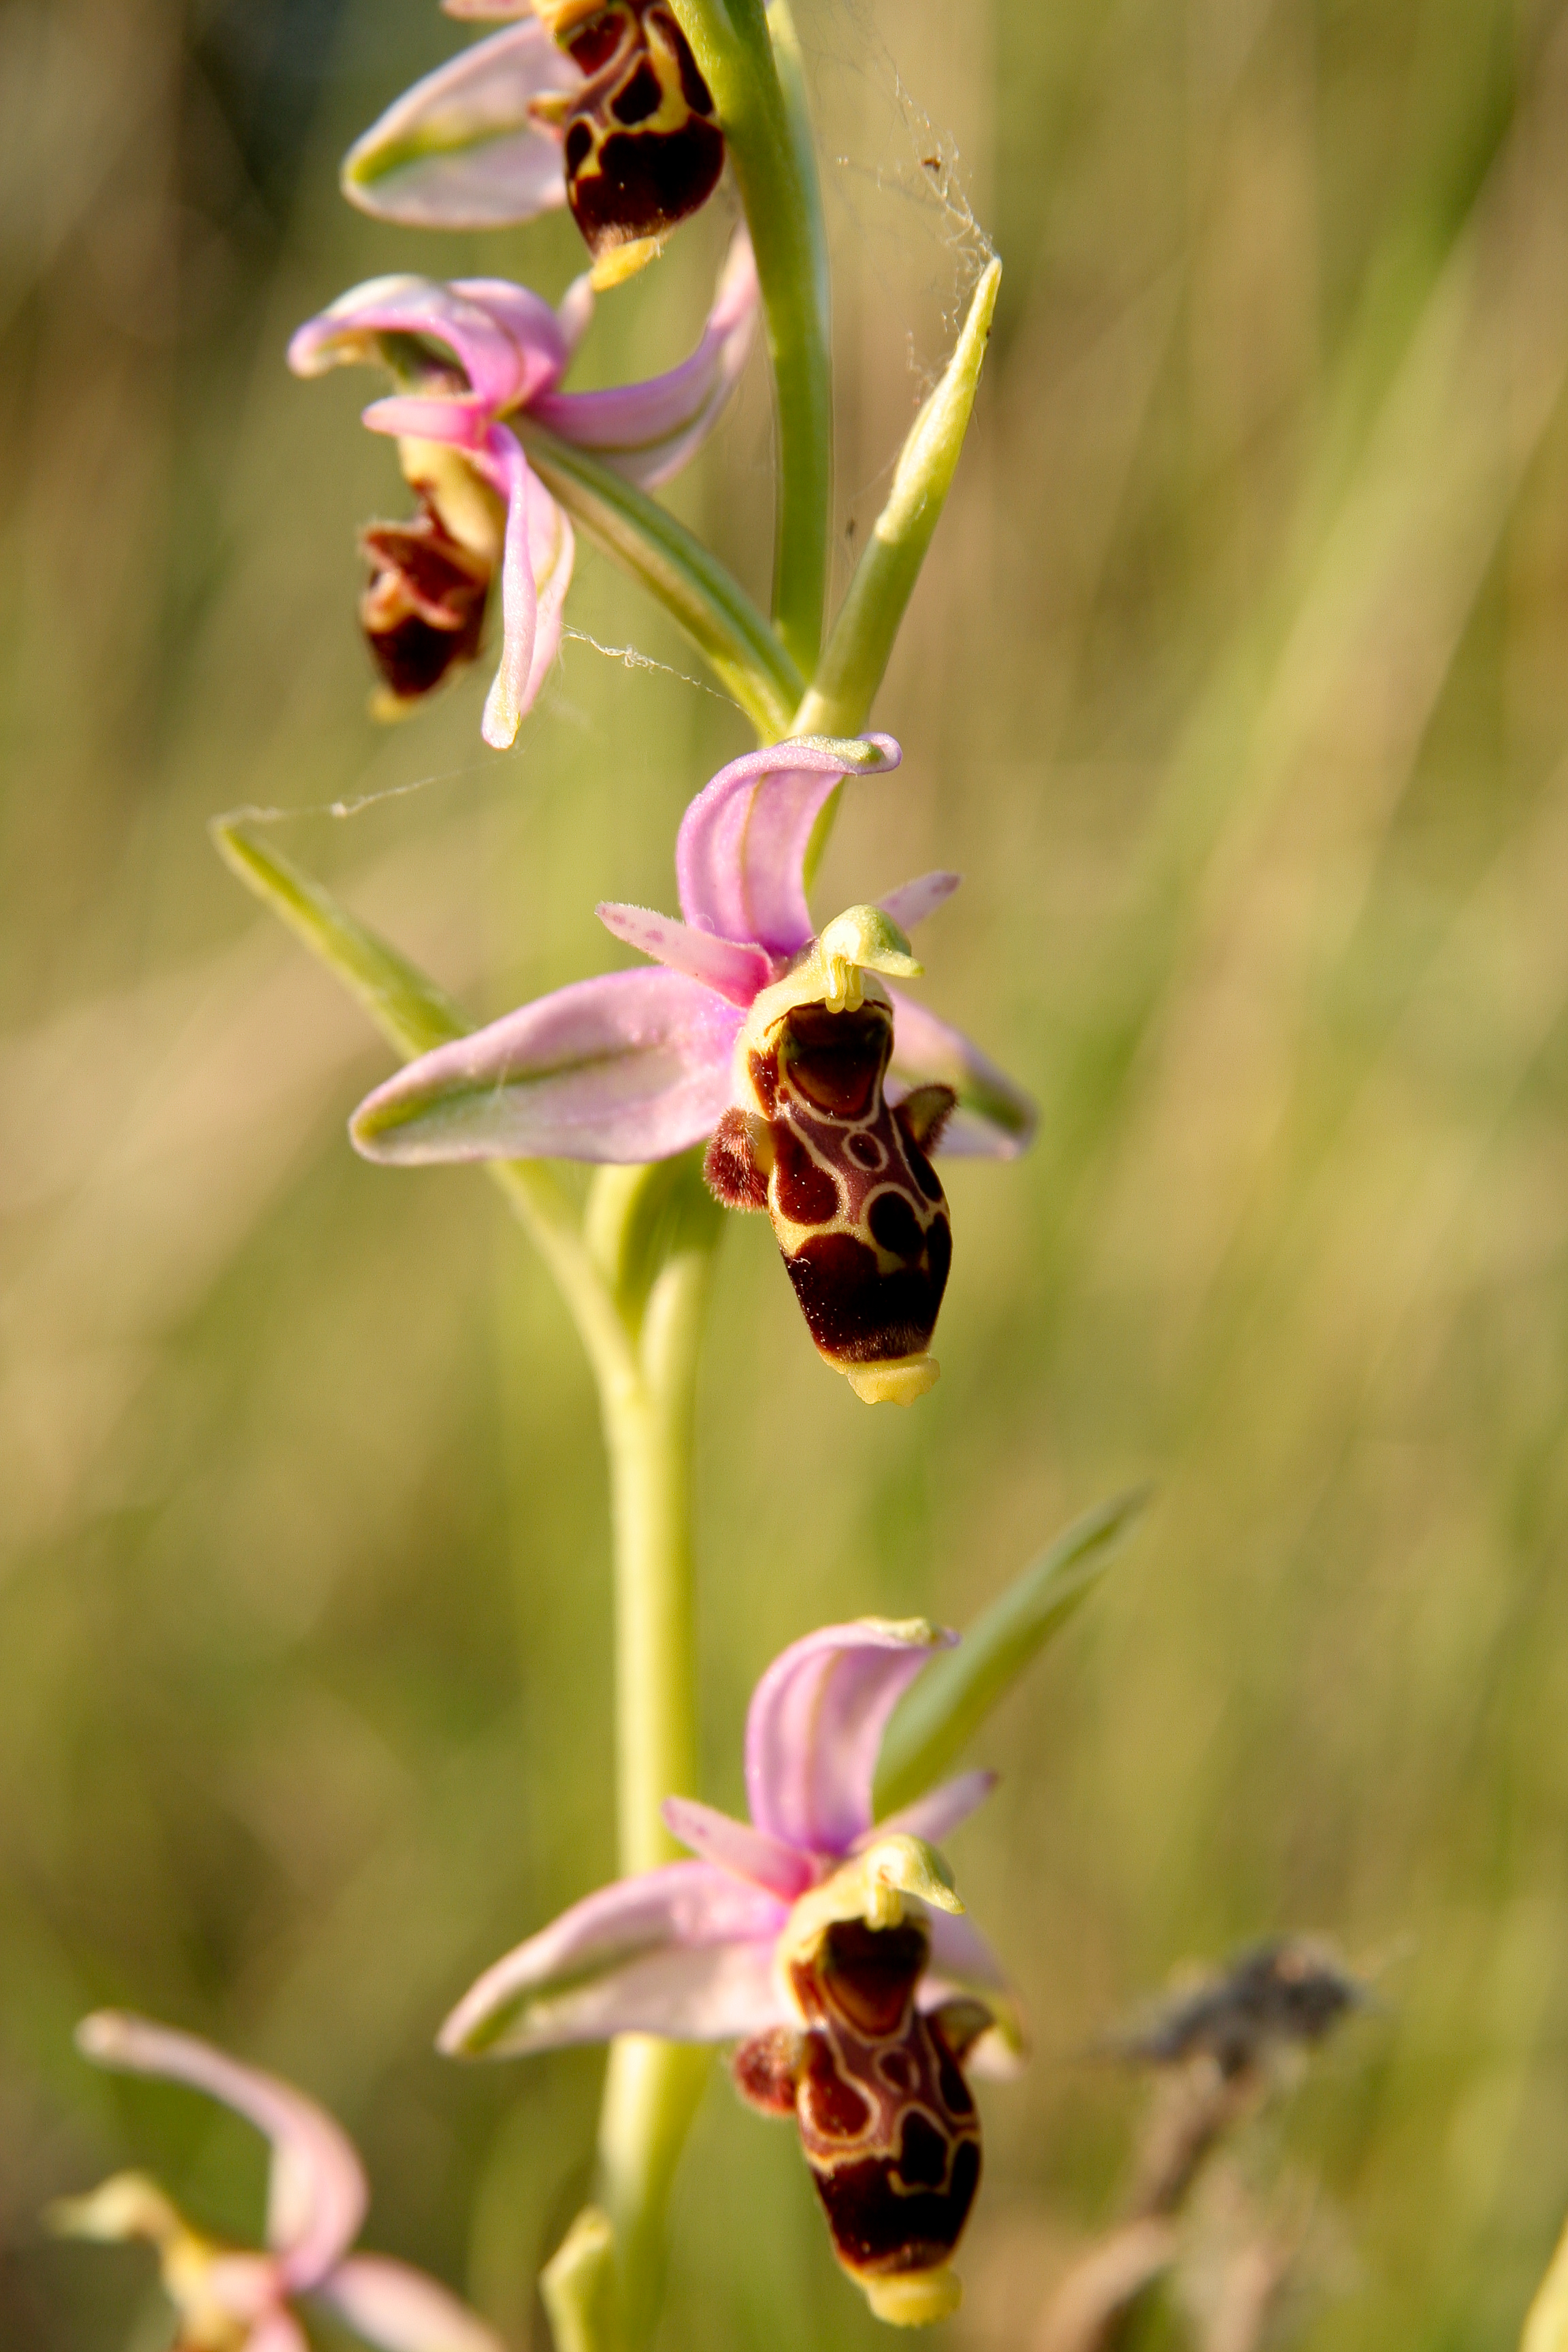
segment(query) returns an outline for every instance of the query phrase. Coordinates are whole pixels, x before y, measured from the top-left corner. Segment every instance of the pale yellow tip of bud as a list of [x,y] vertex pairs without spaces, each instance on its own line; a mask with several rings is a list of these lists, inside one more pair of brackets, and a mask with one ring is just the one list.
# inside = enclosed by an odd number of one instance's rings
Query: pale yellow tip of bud
[[962,2282],[954,2272],[946,2266],[933,2271],[900,2273],[861,2280],[872,2315],[884,2323],[899,2326],[924,2326],[952,2315],[962,2305]]
[[928,1354],[886,1362],[843,1367],[850,1385],[858,1398],[870,1404],[893,1403],[908,1407],[934,1386],[941,1371],[937,1360]]
[[660,256],[667,239],[661,236],[631,240],[609,249],[595,260],[590,275],[590,284],[595,293],[605,293],[629,278]]

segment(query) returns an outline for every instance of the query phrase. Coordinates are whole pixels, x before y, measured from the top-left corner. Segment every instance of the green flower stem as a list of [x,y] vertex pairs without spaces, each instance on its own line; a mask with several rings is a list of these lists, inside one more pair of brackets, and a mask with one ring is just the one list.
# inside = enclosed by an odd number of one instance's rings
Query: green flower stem
[[[595,1377],[611,1473],[616,1625],[616,1781],[622,1869],[651,1868],[676,1851],[659,1815],[665,1796],[695,1790],[696,1765],[690,1470],[700,1348],[722,1213],[706,1190],[696,1152],[647,1167],[600,1171],[584,1219],[553,1168],[538,1161],[489,1162],[489,1172],[542,1256],[574,1319]],[[543,2286],[560,2352],[635,2352],[651,2332],[661,2280],[665,2219],[674,2170],[707,2074],[707,2052],[630,2035],[612,2045],[599,2143],[603,2206],[585,2209],[548,2270]],[[462,1010],[410,961],[341,907],[329,891],[236,816],[214,824],[214,842],[227,865],[342,982],[405,1060],[468,1033]]]
[[[679,1851],[661,1820],[667,1796],[695,1792],[697,1771],[691,1496],[696,1381],[713,1262],[723,1214],[703,1183],[699,1152],[649,1168],[603,1170],[595,1179],[585,1224],[587,1244],[633,1347],[626,1377],[600,1384],[611,1472],[616,1583],[618,1832],[621,1868],[626,1874],[653,1868]],[[662,2282],[668,2201],[679,2158],[707,2076],[706,2051],[630,2034],[612,2044],[599,2128],[599,2201],[612,2224],[620,2342],[636,2352],[651,2333]]]
[[805,105],[797,47],[785,0],[672,0],[672,4],[714,97],[731,159],[755,253],[777,401],[779,457],[773,614],[784,646],[805,677],[816,668],[826,597],[833,443],[828,285],[820,187]]

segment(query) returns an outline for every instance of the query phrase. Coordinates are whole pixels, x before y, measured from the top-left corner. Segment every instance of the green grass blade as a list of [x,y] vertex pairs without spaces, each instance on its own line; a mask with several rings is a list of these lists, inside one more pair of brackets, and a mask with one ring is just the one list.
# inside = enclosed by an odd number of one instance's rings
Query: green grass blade
[[277,850],[264,845],[238,816],[215,819],[210,829],[219,855],[242,881],[339,977],[388,1041],[408,1059],[468,1033],[472,1025],[457,1004],[426,975],[343,909],[326,888]]
[[938,1779],[1013,1683],[1093,1590],[1111,1559],[1135,1528],[1149,1497],[1149,1488],[1138,1487],[1098,1507],[1077,1520],[973,1622],[957,1648],[940,1654],[920,1677],[895,1714],[883,1746],[875,1788],[879,1818],[912,1801]]

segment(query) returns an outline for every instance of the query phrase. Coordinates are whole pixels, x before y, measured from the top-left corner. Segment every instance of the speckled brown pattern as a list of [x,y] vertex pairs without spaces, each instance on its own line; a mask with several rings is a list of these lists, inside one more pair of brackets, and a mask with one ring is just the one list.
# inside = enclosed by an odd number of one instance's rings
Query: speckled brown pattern
[[596,260],[625,244],[662,236],[706,202],[723,171],[724,145],[709,90],[676,19],[661,0],[613,0],[565,36],[563,44],[589,79],[563,118],[564,165],[568,201],[580,231]]
[[454,667],[472,660],[479,651],[491,568],[482,558],[455,541],[428,503],[421,514],[406,523],[376,523],[363,530],[360,545],[372,569],[372,580],[360,600],[360,619],[370,649],[387,688],[398,701],[411,701],[431,691]]
[[913,1923],[879,1930],[851,1920],[828,1927],[811,1959],[792,1964],[789,1976],[807,2029],[802,2033],[773,2032],[742,2046],[731,2066],[738,2090],[764,2112],[795,2114],[805,2153],[842,2263],[861,2280],[939,2270],[956,2248],[978,2185],[981,2167],[980,2122],[963,2074],[938,2016],[923,2016],[915,2006],[915,1990],[927,1958],[926,1934]]
[[952,1231],[942,1188],[927,1153],[954,1100],[946,1087],[925,1087],[895,1108],[885,1100],[884,1081],[893,1041],[892,1013],[887,1003],[868,998],[852,1012],[804,1003],[785,1012],[763,1049],[752,1048],[744,1065],[753,1108],[728,1112],[710,1146],[705,1172],[718,1197],[734,1208],[767,1207],[795,1291],[819,1351],[838,1368],[890,1362],[921,1355],[930,1345],[949,1273]]

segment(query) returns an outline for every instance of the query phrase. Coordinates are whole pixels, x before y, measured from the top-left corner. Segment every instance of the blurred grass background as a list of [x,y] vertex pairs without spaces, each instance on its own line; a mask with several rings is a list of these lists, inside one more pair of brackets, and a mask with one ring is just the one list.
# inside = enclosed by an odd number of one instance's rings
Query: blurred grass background
[[[962,1622],[1078,1508],[1152,1475],[1159,1498],[1139,1541],[980,1748],[1005,1779],[955,1844],[961,1883],[1028,1996],[1039,2052],[1026,2081],[987,2092],[988,2181],[963,2265],[964,2352],[1024,2346],[1055,2269],[1109,2209],[1137,2108],[1121,2081],[1083,2061],[1108,2021],[1184,1961],[1277,1927],[1384,1962],[1382,2013],[1344,2036],[1279,2126],[1271,2160],[1319,2182],[1331,2252],[1295,2340],[1342,2352],[1510,2344],[1568,2199],[1568,12],[1543,0],[803,0],[837,263],[840,584],[974,268],[966,202],[1007,266],[972,445],[876,716],[903,738],[901,776],[847,807],[817,893],[820,911],[952,863],[966,890],[930,928],[931,1001],[965,1022],[1038,1091],[1042,1138],[1027,1161],[952,1171],[957,1252],[939,1390],[908,1417],[858,1407],[815,1360],[761,1219],[724,1244],[703,1397],[699,1523],[707,1794],[735,1806],[744,1700],[784,1643],[828,1615],[922,1609]],[[391,268],[511,270],[557,294],[579,265],[563,223],[507,238],[419,238],[357,219],[334,193],[335,156],[383,102],[458,41],[425,0],[8,0],[0,16],[0,2336],[27,2352],[153,2352],[169,2339],[148,2263],[55,2245],[37,2217],[48,2197],[143,2162],[220,2225],[254,2225],[256,2147],[193,2099],[92,2074],[70,2028],[107,1999],[212,2033],[336,2109],[374,2184],[368,2239],[461,2285],[520,2347],[543,2344],[532,2272],[584,2189],[599,2060],[459,2072],[430,2053],[436,2021],[478,1968],[611,1868],[604,1482],[588,1381],[541,1271],[480,1179],[387,1174],[355,1161],[342,1137],[356,1095],[387,1066],[333,987],[260,919],[209,853],[205,819],[242,801],[300,812],[432,779],[347,821],[298,816],[276,835],[486,1013],[616,959],[591,905],[601,895],[671,905],[670,839],[689,793],[746,740],[686,648],[597,557],[584,552],[569,621],[685,675],[626,669],[575,641],[516,755],[483,754],[482,675],[389,736],[373,730],[353,620],[353,530],[402,498],[386,449],[353,422],[366,387],[293,384],[287,331],[354,278]],[[677,2195],[673,2347],[863,2347],[880,2339],[836,2272],[788,2134],[751,2117],[719,2080]],[[761,593],[770,571],[766,380],[755,365],[735,414],[674,499]],[[700,321],[724,221],[601,308],[580,381],[674,359]]]

